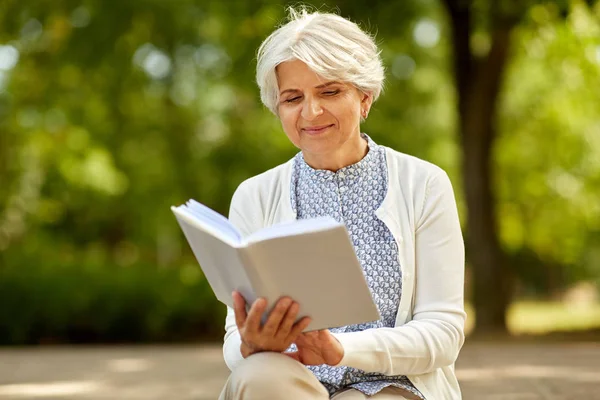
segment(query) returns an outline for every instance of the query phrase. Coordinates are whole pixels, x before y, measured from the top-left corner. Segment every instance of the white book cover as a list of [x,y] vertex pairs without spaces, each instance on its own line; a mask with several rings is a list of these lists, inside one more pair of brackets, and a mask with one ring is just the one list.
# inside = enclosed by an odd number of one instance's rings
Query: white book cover
[[380,315],[374,302],[345,226],[328,217],[295,221],[264,228],[244,238],[228,219],[194,200],[190,200],[184,205],[171,208],[217,299],[228,306],[233,307],[231,292],[235,290],[239,291],[249,304],[259,297],[267,298],[268,306],[264,319],[279,298],[289,296],[300,304],[299,318],[310,316],[312,321],[305,331],[330,328],[379,320]]

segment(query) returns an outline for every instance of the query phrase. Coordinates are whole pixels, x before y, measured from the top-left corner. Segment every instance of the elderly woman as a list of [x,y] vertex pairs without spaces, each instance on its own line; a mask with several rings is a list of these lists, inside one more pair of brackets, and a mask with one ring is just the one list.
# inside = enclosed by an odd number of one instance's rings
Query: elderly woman
[[452,186],[446,173],[437,166],[377,144],[359,128],[382,89],[384,71],[377,47],[372,38],[352,22],[333,14],[291,10],[289,22],[272,33],[258,50],[257,80],[263,103],[278,117],[288,138],[300,151],[293,159],[242,183],[233,196],[229,219],[246,235],[267,226],[296,219],[330,216],[345,223],[381,318],[376,322],[302,333],[309,321],[308,317],[298,320],[298,304],[289,298],[281,298],[262,324],[261,317],[266,309],[266,299],[258,299],[247,309],[241,294],[234,292],[234,309],[228,309],[224,347],[225,360],[232,373],[221,395],[221,399],[401,399],[454,400],[462,398],[454,370],[454,363],[463,344],[465,314],[463,304],[464,266],[464,248]]

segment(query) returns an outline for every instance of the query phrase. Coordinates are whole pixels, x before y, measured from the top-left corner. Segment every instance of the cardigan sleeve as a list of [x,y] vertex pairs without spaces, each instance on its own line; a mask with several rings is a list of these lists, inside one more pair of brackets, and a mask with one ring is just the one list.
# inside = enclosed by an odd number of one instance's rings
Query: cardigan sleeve
[[334,334],[343,346],[345,353],[343,358],[339,364],[361,369],[367,372],[382,373],[388,375],[414,375],[423,374],[454,363],[464,342],[464,323],[466,316],[464,309],[464,245],[455,201],[451,183],[445,172],[440,170],[428,180],[422,211],[416,223],[415,234],[415,294],[413,308],[413,319],[404,325],[392,328],[377,328],[358,332]]
[[[255,201],[248,187],[248,181],[244,181],[236,190],[232,198],[229,213],[229,219],[232,223],[242,234],[242,236],[246,236],[254,231],[254,226],[257,226],[262,216],[256,214],[256,211],[262,209],[254,205]],[[238,363],[243,360],[240,348],[241,344],[241,338],[235,320],[235,315],[234,311],[231,307],[227,307],[227,312],[225,324],[225,332],[223,350],[223,354],[225,362],[229,369],[233,370]]]

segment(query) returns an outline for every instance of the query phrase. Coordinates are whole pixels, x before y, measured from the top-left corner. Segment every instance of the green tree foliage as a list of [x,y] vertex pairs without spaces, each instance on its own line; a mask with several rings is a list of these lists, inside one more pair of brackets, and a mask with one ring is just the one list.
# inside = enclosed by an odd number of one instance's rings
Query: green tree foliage
[[510,252],[519,253],[526,249],[538,255],[538,259],[525,274],[554,265],[560,269],[528,282],[531,286],[544,290],[559,290],[564,283],[585,279],[599,280],[598,236],[600,229],[600,204],[597,199],[600,192],[600,128],[597,111],[600,104],[600,28],[597,18],[581,5],[574,7],[564,20],[560,8],[537,5],[529,10],[526,23],[515,31],[515,44],[498,122],[502,133],[494,155],[498,168],[497,190],[499,201],[500,231],[503,244]]
[[[212,297],[201,277],[190,280],[190,265],[196,263],[168,207],[194,197],[226,215],[231,195],[241,181],[287,160],[297,151],[288,141],[275,118],[261,104],[254,81],[255,49],[285,16],[285,1],[139,1],[3,0],[0,9],[0,315],[19,322],[0,329],[0,342],[35,342],[37,329],[49,337],[69,337],[68,329],[96,331],[96,339],[118,339],[115,329],[125,319],[154,334],[121,338],[152,340],[166,339],[197,328],[199,334],[221,332],[223,309]],[[503,246],[515,256],[517,278],[535,289],[559,288],[570,281],[599,277],[600,238],[598,201],[600,170],[598,162],[600,129],[594,111],[599,109],[600,44],[597,12],[578,4],[562,19],[563,8],[541,3],[532,6],[514,34],[514,44],[501,100],[498,142],[494,152],[500,235]],[[337,10],[377,35],[387,70],[386,91],[373,108],[364,130],[381,143],[437,163],[450,173],[464,215],[459,144],[454,132],[457,124],[448,19],[440,1],[412,1],[394,2],[344,1],[342,5],[315,3],[320,9]],[[471,37],[471,47],[484,53],[490,42],[483,27]],[[552,284],[544,284],[546,265],[557,265]]]
[[[519,264],[541,257],[527,248],[521,248],[511,257],[504,248],[499,237],[499,221],[504,218],[497,210],[498,201],[494,181],[497,170],[493,164],[493,155],[500,133],[500,96],[505,88],[505,77],[518,29],[525,26],[533,20],[534,24],[544,23],[543,19],[550,19],[558,25],[563,25],[572,12],[576,19],[570,27],[576,30],[583,20],[579,14],[589,9],[579,2],[553,1],[526,1],[502,0],[490,2],[450,0],[444,0],[450,23],[454,80],[457,93],[458,133],[461,140],[462,168],[467,208],[466,216],[468,257],[472,264],[474,283],[473,298],[478,319],[477,330],[481,332],[506,331],[506,311],[514,290],[514,282],[508,272],[509,266],[516,266],[515,271],[520,271]],[[555,268],[549,268],[546,274],[538,273],[536,278],[543,282],[557,282]],[[528,272],[536,268],[529,266]]]

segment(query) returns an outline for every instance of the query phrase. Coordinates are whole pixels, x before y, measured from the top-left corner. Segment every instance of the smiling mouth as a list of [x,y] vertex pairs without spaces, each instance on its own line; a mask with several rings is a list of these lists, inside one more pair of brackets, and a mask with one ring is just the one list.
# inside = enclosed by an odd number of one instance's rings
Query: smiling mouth
[[304,128],[302,130],[308,133],[313,134],[322,132],[328,128],[333,126],[333,124],[331,124],[329,125],[320,126],[316,127]]

